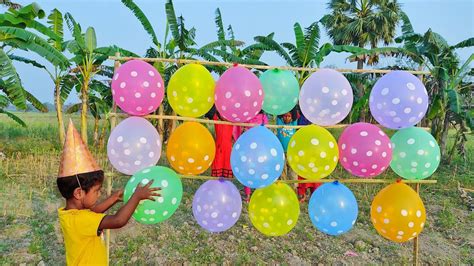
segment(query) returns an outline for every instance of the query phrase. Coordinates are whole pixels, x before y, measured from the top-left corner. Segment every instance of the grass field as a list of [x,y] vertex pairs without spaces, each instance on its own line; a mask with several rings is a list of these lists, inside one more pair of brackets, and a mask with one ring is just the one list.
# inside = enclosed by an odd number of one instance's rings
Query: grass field
[[[241,218],[233,228],[221,234],[210,234],[201,229],[193,219],[191,207],[193,195],[202,182],[183,180],[184,196],[180,207],[170,219],[157,225],[147,226],[131,221],[125,228],[113,231],[110,252],[111,264],[155,264],[188,262],[195,263],[259,263],[306,264],[342,262],[348,264],[407,264],[412,262],[413,243],[398,244],[390,242],[378,235],[369,220],[369,209],[371,201],[382,185],[353,184],[348,186],[355,194],[359,204],[359,216],[354,228],[348,233],[338,237],[324,235],[313,227],[307,214],[307,203],[301,204],[301,214],[297,225],[288,235],[277,238],[265,237],[253,228],[248,217],[245,202]],[[54,265],[64,263],[64,249],[56,211],[64,202],[57,191],[55,179],[61,147],[57,139],[57,128],[54,114],[23,113],[18,115],[27,122],[29,128],[22,128],[4,116],[0,116],[0,150],[6,157],[0,160],[0,264],[37,264],[41,262]],[[431,178],[438,180],[438,184],[421,186],[421,196],[427,210],[427,223],[420,237],[420,256],[422,263],[439,264],[474,264],[474,224],[473,203],[458,190],[458,186],[472,189],[474,185],[474,137],[470,134],[468,144],[468,162],[456,157],[451,165],[442,165]],[[107,173],[111,171],[104,150],[92,150]],[[129,177],[122,176],[112,178],[114,189],[122,188]],[[348,178],[348,174],[339,166],[331,177]],[[389,170],[379,178],[395,178],[394,174]],[[160,160],[159,165],[167,165],[164,154]],[[78,126],[78,117],[73,118]],[[351,251],[352,256],[346,255]]]

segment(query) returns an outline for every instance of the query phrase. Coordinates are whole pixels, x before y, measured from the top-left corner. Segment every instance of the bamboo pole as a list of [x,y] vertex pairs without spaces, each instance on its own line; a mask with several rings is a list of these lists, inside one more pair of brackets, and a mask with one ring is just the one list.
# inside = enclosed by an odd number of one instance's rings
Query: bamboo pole
[[[107,258],[107,262],[109,262],[110,256],[110,241],[111,233],[110,229],[106,229],[105,233],[106,235],[106,244]],[[112,191],[112,179],[114,175],[112,171],[112,174],[110,174],[106,175],[107,179],[107,196],[110,196]],[[117,118],[114,114],[110,118],[111,127],[110,131],[111,130],[116,126],[116,122]],[[120,61],[116,60],[114,63],[114,74],[120,66]],[[115,102],[113,102],[113,108],[112,106],[113,113],[116,113],[117,109],[117,106]],[[115,55],[116,57],[120,57],[120,52],[116,52]]]
[[[416,236],[413,241],[413,264],[416,266],[420,265],[419,258],[419,235],[416,235]],[[416,183],[415,188],[416,193],[419,194],[420,188],[420,183]]]
[[[156,119],[175,120],[186,121],[197,122],[205,124],[218,124],[238,126],[247,127],[253,127],[261,124],[249,123],[238,123],[226,121],[214,120],[205,119],[188,117],[177,116],[163,115],[147,115],[142,118]],[[265,124],[264,126],[268,128],[278,128],[293,129],[291,128],[297,129],[305,127],[306,125],[289,126],[285,125],[279,125]],[[344,128],[352,124],[336,124],[338,125],[326,126],[321,127],[331,129],[338,128]],[[110,113],[109,116],[125,117],[123,118],[129,117],[129,115],[122,113]],[[375,124],[375,126],[382,127],[381,125]],[[429,130],[429,128],[422,127],[426,130]]]
[[[221,62],[210,61],[200,60],[180,59],[160,58],[149,58],[127,57],[112,56],[108,59],[117,61],[140,60],[150,62],[166,62],[180,64],[185,64],[194,63],[198,64],[207,65],[224,66],[231,67],[235,65],[235,63]],[[253,64],[237,64],[240,66],[248,68],[259,69],[276,69],[298,71],[302,71],[315,72],[321,68],[298,67],[282,66],[252,65]],[[393,70],[367,69],[335,69],[334,70],[345,73],[378,73],[383,74],[391,72]],[[428,71],[405,71],[417,75],[428,75],[431,73]]]

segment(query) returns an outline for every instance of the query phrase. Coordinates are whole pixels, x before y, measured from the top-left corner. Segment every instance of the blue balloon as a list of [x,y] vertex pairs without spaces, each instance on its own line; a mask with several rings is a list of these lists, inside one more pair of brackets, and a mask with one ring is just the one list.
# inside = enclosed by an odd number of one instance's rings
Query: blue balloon
[[233,173],[240,183],[251,188],[262,188],[270,185],[277,180],[282,173],[284,165],[285,156],[282,145],[273,132],[263,126],[256,126],[243,133],[237,140],[232,148],[231,157],[231,164]]
[[358,215],[358,205],[355,197],[349,188],[337,181],[331,183],[327,183],[322,185],[314,191],[309,202],[308,209],[310,218],[314,226],[319,230],[327,234],[335,236],[342,234],[350,230],[355,223]]

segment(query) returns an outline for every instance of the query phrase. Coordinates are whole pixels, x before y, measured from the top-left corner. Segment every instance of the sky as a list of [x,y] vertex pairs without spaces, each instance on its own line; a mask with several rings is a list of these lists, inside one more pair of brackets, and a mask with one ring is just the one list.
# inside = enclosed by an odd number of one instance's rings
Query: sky
[[[253,37],[259,35],[266,35],[274,31],[274,39],[279,42],[294,42],[293,24],[298,21],[302,27],[308,27],[312,22],[317,21],[325,14],[329,12],[326,8],[327,1],[290,0],[174,0],[174,5],[176,16],[183,15],[186,27],[196,27],[196,41],[198,47],[217,39],[216,27],[214,21],[216,8],[220,8],[225,28],[231,23],[237,40],[243,41],[248,45],[254,43]],[[64,14],[69,11],[84,30],[89,26],[94,27],[96,31],[98,46],[106,46],[114,44],[143,56],[148,47],[152,44],[151,40],[131,11],[118,0],[76,0],[72,1],[56,0],[36,0],[47,13],[56,7]],[[430,28],[434,31],[439,33],[452,45],[474,36],[474,0],[399,0],[403,9],[408,15],[416,32],[423,33]],[[53,83],[46,72],[37,69],[20,63],[15,63],[25,88],[43,102],[53,102]],[[135,0],[151,22],[160,42],[163,40],[166,22],[164,0]],[[321,66],[332,66],[348,68],[356,68],[356,64],[347,62],[346,58],[348,54],[334,54],[327,57]],[[261,59],[268,64],[277,66],[284,65],[284,61],[275,54],[266,52]],[[458,51],[460,57],[463,62],[474,52],[474,48],[466,48]],[[331,41],[321,26],[322,33],[320,44]],[[77,95],[71,95],[67,103],[79,102]],[[29,54],[28,57],[33,58],[47,65],[42,59]],[[30,1],[15,0],[20,4],[27,5]],[[66,40],[70,36],[65,23]],[[383,59],[380,64],[388,64]],[[27,55],[19,51],[18,55]],[[5,10],[1,7],[0,12]]]

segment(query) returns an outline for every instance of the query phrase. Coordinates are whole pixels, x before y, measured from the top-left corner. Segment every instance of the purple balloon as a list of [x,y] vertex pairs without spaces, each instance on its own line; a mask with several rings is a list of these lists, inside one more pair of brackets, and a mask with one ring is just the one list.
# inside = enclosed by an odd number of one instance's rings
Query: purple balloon
[[304,83],[301,89],[299,100],[301,111],[308,120],[315,124],[323,126],[335,125],[341,121],[347,116],[351,109],[353,101],[353,94],[351,86],[347,79],[340,73],[332,69],[320,69],[309,77]]
[[194,195],[192,208],[193,210],[193,214],[198,224],[206,230],[212,232],[222,232],[232,227],[236,223],[240,216],[242,208],[242,202],[240,194],[238,190],[232,182],[221,180],[209,180],[200,186]]
[[379,79],[374,86],[371,92],[369,100],[370,110],[372,115],[379,124],[391,129],[398,129],[410,127],[418,123],[424,116],[428,108],[428,95],[425,87],[421,81],[415,76],[410,73],[403,71],[392,71]]
[[161,138],[159,134],[152,124],[145,119],[140,117],[129,117],[116,126],[112,131],[109,137],[107,147],[107,154],[110,161],[114,168],[120,172],[128,175],[132,175],[139,171],[148,167],[156,165],[161,155],[161,150],[162,146],[161,142]]

